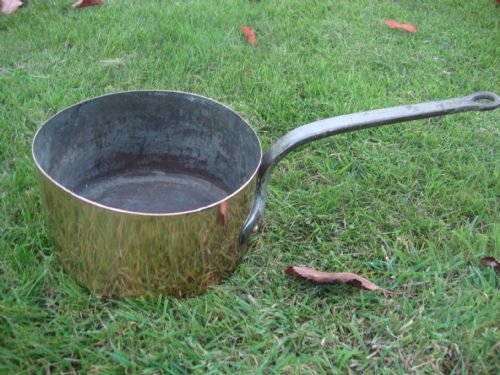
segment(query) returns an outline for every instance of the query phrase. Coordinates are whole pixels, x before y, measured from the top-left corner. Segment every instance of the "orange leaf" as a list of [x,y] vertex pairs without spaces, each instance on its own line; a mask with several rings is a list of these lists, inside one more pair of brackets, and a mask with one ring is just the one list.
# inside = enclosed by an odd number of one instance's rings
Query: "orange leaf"
[[1,13],[8,14],[15,12],[19,7],[23,5],[23,2],[20,0],[0,0],[0,6],[1,4],[0,11]]
[[250,28],[245,26],[241,26],[240,28],[242,32],[245,36],[247,40],[248,43],[253,44],[257,44],[257,39],[256,41],[254,30]]
[[347,273],[343,272],[335,273],[318,271],[312,268],[292,266],[285,269],[285,273],[294,276],[302,278],[321,284],[342,283],[347,284],[360,289],[373,291],[378,290],[387,295],[404,294],[401,292],[387,290],[380,287],[365,278],[353,273]]
[[391,28],[399,29],[401,30],[405,30],[412,33],[416,33],[418,31],[417,30],[413,25],[409,24],[403,24],[398,22],[394,20],[388,20],[384,21],[384,24]]
[[103,0],[79,0],[73,4],[72,7],[75,8],[81,8],[90,6],[99,5],[103,4]]

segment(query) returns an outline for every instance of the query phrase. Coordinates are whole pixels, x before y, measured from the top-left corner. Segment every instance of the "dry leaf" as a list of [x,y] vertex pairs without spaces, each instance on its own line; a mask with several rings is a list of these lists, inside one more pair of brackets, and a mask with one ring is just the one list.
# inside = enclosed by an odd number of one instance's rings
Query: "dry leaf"
[[0,0],[1,7],[0,10],[1,13],[8,14],[15,12],[15,11],[24,4],[21,0]]
[[483,257],[481,260],[481,264],[482,264],[486,266],[492,267],[495,271],[499,272],[500,270],[500,262],[495,259],[496,258],[490,257]]
[[416,27],[410,24],[403,24],[398,22],[394,20],[387,20],[383,22],[385,23],[384,24],[391,28],[393,28],[407,31],[412,33],[416,33],[417,32]]
[[81,8],[90,6],[99,5],[103,4],[103,0],[79,0],[73,4],[72,7],[75,8]]
[[247,40],[248,43],[253,44],[257,44],[257,39],[256,41],[254,30],[250,28],[245,26],[241,26],[240,28],[242,32],[245,36]]
[[320,284],[341,283],[347,284],[360,289],[373,291],[378,290],[387,295],[402,294],[404,293],[384,289],[378,286],[367,279],[353,273],[348,273],[342,272],[334,273],[318,271],[312,268],[304,267],[291,266],[286,268],[285,273],[312,281]]

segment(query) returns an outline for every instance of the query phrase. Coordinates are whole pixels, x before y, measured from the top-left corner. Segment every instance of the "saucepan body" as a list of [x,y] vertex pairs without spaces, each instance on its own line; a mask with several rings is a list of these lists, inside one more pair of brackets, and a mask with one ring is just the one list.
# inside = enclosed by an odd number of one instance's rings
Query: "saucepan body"
[[55,244],[58,257],[64,269],[81,284],[101,295],[126,297],[155,293],[181,297],[199,294],[235,269],[245,249],[238,240],[243,223],[249,212],[255,185],[253,181],[261,160],[261,145],[253,129],[236,113],[222,104],[193,94],[159,91],[135,91],[108,95],[88,100],[65,109],[48,120],[38,131],[33,142],[33,156],[37,166],[49,233]]

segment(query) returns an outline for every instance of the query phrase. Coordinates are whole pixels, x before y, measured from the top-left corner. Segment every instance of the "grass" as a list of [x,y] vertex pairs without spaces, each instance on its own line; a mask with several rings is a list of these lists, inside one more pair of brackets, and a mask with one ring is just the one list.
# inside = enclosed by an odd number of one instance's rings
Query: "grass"
[[[18,12],[0,19],[0,373],[293,373],[498,373],[500,369],[498,275],[478,263],[483,255],[499,257],[499,112],[469,113],[348,134],[317,142],[290,155],[274,170],[264,228],[235,274],[203,296],[185,300],[157,297],[140,300],[108,300],[86,292],[62,271],[45,232],[30,144],[36,128],[55,112],[80,100],[114,91],[155,88],[195,92],[224,102],[242,114],[257,130],[265,147],[298,125],[330,116],[386,106],[465,95],[480,90],[499,91],[498,7],[494,1],[388,1],[364,2],[323,0],[229,1],[107,1],[105,6],[74,10],[68,0],[31,1]],[[326,270],[358,272],[385,287],[416,292],[416,296],[385,297],[340,286],[315,286],[284,276],[283,269],[289,265],[307,265]],[[413,23],[419,31],[414,35],[384,27],[384,18]],[[254,27],[259,43],[256,47],[246,44],[239,30],[240,24]]]

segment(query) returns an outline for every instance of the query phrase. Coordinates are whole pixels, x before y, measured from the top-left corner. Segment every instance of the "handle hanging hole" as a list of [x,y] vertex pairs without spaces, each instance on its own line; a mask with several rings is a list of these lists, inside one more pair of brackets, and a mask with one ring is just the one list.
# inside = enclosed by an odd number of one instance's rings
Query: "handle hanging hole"
[[471,99],[474,101],[474,102],[482,104],[489,104],[495,102],[496,98],[494,95],[487,93],[480,93],[476,95]]

